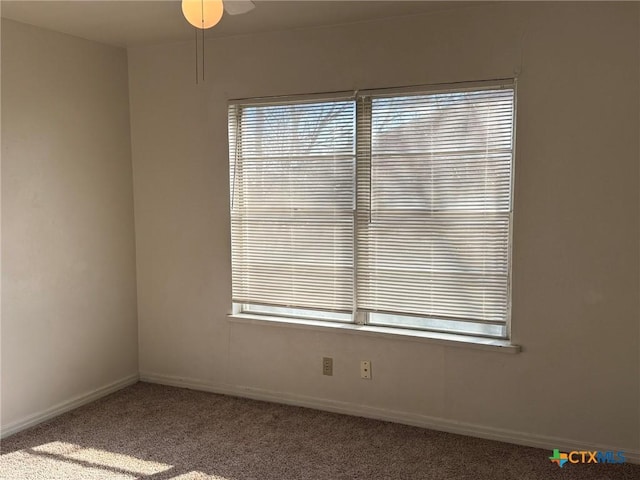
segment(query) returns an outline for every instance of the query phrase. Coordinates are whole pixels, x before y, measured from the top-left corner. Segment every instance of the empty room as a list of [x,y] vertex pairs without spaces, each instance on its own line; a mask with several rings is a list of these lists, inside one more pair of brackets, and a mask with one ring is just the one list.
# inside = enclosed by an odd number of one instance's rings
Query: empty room
[[1,312],[0,479],[306,480],[371,479],[640,479],[640,2],[324,1],[215,0],[111,1],[2,1],[1,8]]

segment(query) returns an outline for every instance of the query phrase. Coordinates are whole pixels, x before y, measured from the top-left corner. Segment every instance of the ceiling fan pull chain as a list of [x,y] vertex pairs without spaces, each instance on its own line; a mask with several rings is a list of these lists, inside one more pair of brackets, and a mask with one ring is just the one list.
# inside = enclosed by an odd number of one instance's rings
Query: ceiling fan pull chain
[[205,39],[204,34],[205,30],[203,28],[202,33],[202,79],[204,83],[205,77]]
[[196,83],[197,86],[199,78],[198,71],[198,63],[199,59],[198,58],[198,29],[194,27],[195,37],[195,63]]

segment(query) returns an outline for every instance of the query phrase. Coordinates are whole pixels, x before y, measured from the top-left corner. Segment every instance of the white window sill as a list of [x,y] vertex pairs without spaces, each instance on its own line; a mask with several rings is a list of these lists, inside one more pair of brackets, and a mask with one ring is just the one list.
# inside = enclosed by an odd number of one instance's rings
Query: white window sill
[[389,338],[437,344],[445,346],[480,349],[513,354],[521,352],[521,346],[513,344],[508,340],[484,338],[471,336],[396,328],[326,321],[308,320],[241,313],[228,314],[229,321],[236,323],[253,324],[319,330],[333,330],[353,334],[374,336],[378,338]]

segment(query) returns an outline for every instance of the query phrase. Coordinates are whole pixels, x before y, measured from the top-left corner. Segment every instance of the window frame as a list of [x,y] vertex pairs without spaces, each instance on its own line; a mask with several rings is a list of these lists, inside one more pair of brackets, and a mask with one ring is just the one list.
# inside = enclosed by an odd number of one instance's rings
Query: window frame
[[[470,82],[448,83],[391,88],[363,90],[351,92],[334,92],[317,94],[230,100],[228,106],[256,106],[277,105],[285,103],[310,103],[326,101],[353,101],[357,110],[359,99],[366,97],[375,98],[502,89],[513,89],[513,106],[511,122],[512,128],[509,191],[509,206],[507,241],[507,266],[506,311],[504,326],[504,335],[493,335],[434,328],[418,328],[410,326],[371,323],[371,316],[377,313],[358,310],[357,305],[357,245],[358,211],[356,202],[358,178],[357,168],[358,160],[356,152],[354,177],[353,268],[353,311],[348,322],[344,317],[329,318],[324,310],[291,308],[250,303],[240,303],[232,302],[232,317],[246,319],[272,320],[278,323],[286,322],[315,325],[364,327],[371,331],[421,337],[428,336],[438,339],[451,340],[450,335],[457,342],[504,347],[511,346],[518,352],[520,348],[511,344],[513,259],[513,231],[517,118],[517,78],[505,78]],[[358,113],[356,113],[354,143],[358,143],[359,132]],[[234,162],[231,149],[231,131],[229,131],[229,160],[231,169]],[[234,178],[231,173],[231,207],[233,207]],[[416,316],[429,321],[438,321],[436,316]],[[300,313],[306,309],[308,313]]]

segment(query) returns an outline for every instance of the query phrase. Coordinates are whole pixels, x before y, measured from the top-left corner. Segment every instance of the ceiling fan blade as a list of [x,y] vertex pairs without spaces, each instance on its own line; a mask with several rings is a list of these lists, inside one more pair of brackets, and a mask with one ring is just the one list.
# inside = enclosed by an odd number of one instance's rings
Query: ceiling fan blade
[[224,0],[223,3],[225,12],[231,15],[236,15],[246,13],[254,9],[256,5],[250,0]]

